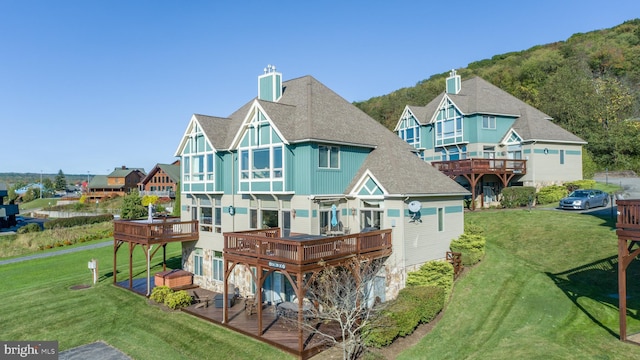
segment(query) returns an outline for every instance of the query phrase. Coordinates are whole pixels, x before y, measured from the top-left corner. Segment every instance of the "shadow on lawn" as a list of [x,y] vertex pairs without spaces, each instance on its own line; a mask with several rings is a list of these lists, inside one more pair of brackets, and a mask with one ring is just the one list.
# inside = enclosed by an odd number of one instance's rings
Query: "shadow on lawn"
[[[559,273],[546,273],[574,304],[590,318],[593,322],[607,331],[614,337],[619,338],[619,328],[611,329],[601,321],[603,314],[599,312],[591,312],[580,304],[579,300],[584,297],[589,298],[618,311],[619,307],[618,296],[618,260],[616,255]],[[633,261],[627,269],[627,316],[639,318],[635,313],[628,310],[632,309],[640,309],[640,282],[632,280],[640,278],[640,261]]]

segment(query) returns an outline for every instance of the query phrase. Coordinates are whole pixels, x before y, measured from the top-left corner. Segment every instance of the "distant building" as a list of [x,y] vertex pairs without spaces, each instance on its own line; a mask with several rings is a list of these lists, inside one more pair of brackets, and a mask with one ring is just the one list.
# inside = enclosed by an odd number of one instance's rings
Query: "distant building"
[[175,198],[177,187],[180,180],[180,161],[177,160],[171,164],[156,164],[152,170],[146,175],[138,185],[138,187],[141,196],[148,195],[155,195],[159,197],[164,197]]
[[16,220],[15,216],[19,213],[18,205],[10,203],[8,204],[4,204],[4,199],[8,194],[7,188],[5,184],[0,184],[0,228],[5,228],[10,227],[16,225]]
[[415,148],[419,157],[428,162],[472,191],[484,203],[495,201],[502,188],[515,185],[533,186],[537,187],[582,179],[582,146],[587,143],[582,139],[553,123],[551,117],[479,77],[474,77],[463,81],[453,70],[445,83],[445,90],[425,106],[406,105],[394,131],[404,140]]
[[94,200],[99,201],[105,198],[116,196],[124,196],[129,193],[132,189],[137,189],[138,184],[146,175],[144,169],[140,168],[127,168],[125,165],[119,168],[115,168],[109,175],[95,175],[88,183],[86,196],[87,200]]

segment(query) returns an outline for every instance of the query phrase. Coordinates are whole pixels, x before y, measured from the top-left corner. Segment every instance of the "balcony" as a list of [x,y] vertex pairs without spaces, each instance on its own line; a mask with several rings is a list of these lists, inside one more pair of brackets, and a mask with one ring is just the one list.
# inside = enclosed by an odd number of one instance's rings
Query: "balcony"
[[341,259],[353,257],[379,258],[390,255],[392,250],[391,229],[336,236],[298,235],[281,239],[279,227],[270,229],[228,233],[224,233],[224,251],[226,259],[238,261],[278,269],[284,269],[296,271],[306,271],[318,267],[319,262],[332,263],[339,263]]
[[114,220],[114,240],[148,245],[187,241],[198,240],[198,220],[182,222],[177,218],[164,218],[160,219],[154,219],[151,223],[147,220]]
[[526,160],[506,159],[496,159],[473,158],[469,159],[432,162],[432,165],[442,172],[449,176],[455,176],[469,174],[487,174],[491,173],[500,174],[513,174],[522,175],[526,174]]

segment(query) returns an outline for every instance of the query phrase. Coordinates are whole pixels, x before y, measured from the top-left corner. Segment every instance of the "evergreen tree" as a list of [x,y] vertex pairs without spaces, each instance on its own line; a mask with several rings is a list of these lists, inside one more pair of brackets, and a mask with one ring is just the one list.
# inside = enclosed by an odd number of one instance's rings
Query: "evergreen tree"
[[142,204],[142,199],[139,194],[138,190],[133,190],[127,195],[123,198],[123,202],[120,215],[122,219],[136,219],[145,217],[147,214],[147,210]]
[[64,174],[61,168],[55,178],[54,182],[55,190],[65,190],[67,185],[66,179]]

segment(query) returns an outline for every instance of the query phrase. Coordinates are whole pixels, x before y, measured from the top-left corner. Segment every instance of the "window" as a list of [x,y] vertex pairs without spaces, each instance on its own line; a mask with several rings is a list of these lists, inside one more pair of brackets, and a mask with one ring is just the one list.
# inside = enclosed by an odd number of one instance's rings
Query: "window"
[[283,176],[283,150],[281,146],[277,147],[273,147],[273,158],[272,162],[273,166],[272,165],[273,171],[273,178],[282,178]]
[[[213,154],[207,154],[206,157],[207,164],[206,169],[206,179],[210,181],[214,180],[213,176],[214,172],[213,167],[214,169],[214,161]],[[167,178],[167,183],[169,182]]]
[[252,151],[253,155],[252,171],[252,177],[260,179],[265,178],[269,178],[269,151],[268,147],[263,149],[255,149]]
[[190,181],[190,158],[189,156],[185,156],[183,160],[183,168],[184,180],[186,181]]
[[242,150],[240,153],[240,171],[241,179],[248,179],[249,177],[249,151],[247,150]]
[[332,213],[331,209],[323,209],[319,211],[320,229],[320,233],[323,234],[331,230],[341,230],[342,224],[340,217],[340,212],[338,208],[336,211],[336,218],[337,224],[334,228],[331,224],[332,217]]
[[495,146],[483,146],[483,157],[487,159],[494,159],[496,154],[495,151]]
[[439,110],[435,126],[436,130],[436,146],[441,146],[445,144],[449,144],[458,143],[463,141],[463,128],[462,115],[448,99]]
[[258,179],[283,178],[283,148],[280,144],[280,146],[240,150],[240,176],[241,180]]
[[202,276],[203,274],[203,260],[202,249],[196,249],[194,255],[194,275]]
[[438,208],[437,211],[438,230],[440,232],[444,231],[444,208]]
[[201,207],[200,210],[200,217],[199,221],[200,225],[200,230],[203,231],[211,232],[212,230],[212,222],[213,216],[211,207]]
[[565,152],[564,150],[560,150],[559,152],[560,156],[560,163],[561,165],[565,163]]
[[213,280],[222,281],[224,280],[224,263],[222,255],[222,252],[218,251],[214,251],[214,255],[212,259],[212,278]]
[[482,128],[485,129],[496,129],[496,120],[495,116],[483,116],[482,119]]
[[257,209],[250,209],[249,220],[250,223],[249,226],[250,229],[257,229],[258,220],[257,217]]
[[335,169],[339,169],[339,147],[333,146],[320,145],[318,148],[319,152],[319,168]]
[[221,224],[222,212],[221,199],[215,199],[214,216],[215,214],[214,220],[214,224],[215,232],[218,233],[222,233]]

